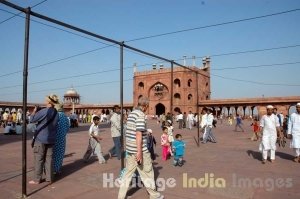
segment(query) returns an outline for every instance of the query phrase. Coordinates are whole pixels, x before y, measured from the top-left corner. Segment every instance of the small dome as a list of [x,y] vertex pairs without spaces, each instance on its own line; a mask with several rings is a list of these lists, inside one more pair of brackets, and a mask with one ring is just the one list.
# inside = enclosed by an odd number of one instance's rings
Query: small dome
[[70,95],[75,96],[73,95],[78,95],[77,91],[72,87],[73,88],[71,88],[67,91],[66,91],[65,95]]

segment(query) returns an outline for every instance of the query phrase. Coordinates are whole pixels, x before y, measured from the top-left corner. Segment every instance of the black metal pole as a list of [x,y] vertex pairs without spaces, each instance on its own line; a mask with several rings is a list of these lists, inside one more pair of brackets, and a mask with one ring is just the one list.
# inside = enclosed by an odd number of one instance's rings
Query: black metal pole
[[[173,88],[174,85],[173,80],[174,82],[173,78],[174,80],[173,71],[174,71],[173,66],[173,60],[171,63],[171,85],[170,83],[171,87],[170,104],[170,112],[173,119]],[[173,120],[172,121],[173,123]]]
[[124,124],[123,126],[124,119],[123,102],[123,63],[124,65],[123,59],[124,51],[123,46],[124,48],[124,42],[121,42],[120,47],[120,98],[121,116],[121,155],[122,153],[121,160],[121,169],[123,169],[125,165],[124,162],[125,157],[124,156]]
[[196,84],[197,93],[196,91],[197,95],[197,103],[196,101],[197,105],[197,122],[198,120],[197,129],[197,144],[199,148],[200,146],[200,129],[199,125],[200,123],[200,119],[199,114],[200,116],[199,109],[199,82],[198,73],[196,73],[196,82],[197,86]]
[[27,149],[26,144],[27,139],[26,122],[27,102],[27,87],[28,79],[27,81],[28,73],[28,63],[29,45],[29,41],[30,21],[30,7],[28,7],[25,11],[26,15],[25,28],[25,35],[24,54],[24,58],[23,79],[23,115],[22,136],[22,196],[24,199],[27,195],[27,182],[26,184],[27,178],[26,179],[27,166],[26,162],[27,160]]
[[[117,41],[100,35],[90,32],[80,28],[74,26],[57,20],[40,14],[35,12],[30,11],[30,14],[35,17],[51,22],[55,24],[60,25],[67,28],[83,33],[97,38],[100,39],[116,44],[120,45],[120,42]],[[2,1],[0,2],[6,5],[22,12],[25,12],[25,9],[19,6],[14,4],[7,1]]]

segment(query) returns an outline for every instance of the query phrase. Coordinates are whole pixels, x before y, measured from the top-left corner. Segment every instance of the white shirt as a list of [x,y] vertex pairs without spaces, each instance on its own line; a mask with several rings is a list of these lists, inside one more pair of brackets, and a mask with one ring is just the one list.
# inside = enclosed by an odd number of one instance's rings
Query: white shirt
[[89,134],[91,138],[92,136],[92,134],[96,136],[98,136],[100,134],[100,130],[98,125],[95,125],[93,122],[91,126],[90,125]]
[[200,123],[201,128],[205,128],[203,127],[206,126],[207,124],[207,116],[209,115],[205,114],[203,116],[202,114],[201,121],[201,125]]
[[194,116],[191,112],[189,115],[188,113],[187,120],[188,121],[193,121],[194,120]]
[[113,113],[113,114],[110,119],[111,123],[111,136],[113,137],[117,137],[121,136],[120,129],[121,131],[121,125],[120,123],[121,119],[121,115],[116,113]]
[[260,125],[263,129],[263,135],[277,135],[277,132],[276,127],[278,127],[280,126],[278,117],[275,115],[273,114],[269,116],[267,115],[265,115],[261,118]]
[[213,123],[214,117],[212,113],[210,113],[207,117],[207,126],[212,127]]
[[183,119],[183,114],[179,114],[177,118],[178,120]]
[[292,113],[290,116],[288,123],[288,134],[291,134],[296,135],[294,134],[300,135],[300,114],[296,113]]

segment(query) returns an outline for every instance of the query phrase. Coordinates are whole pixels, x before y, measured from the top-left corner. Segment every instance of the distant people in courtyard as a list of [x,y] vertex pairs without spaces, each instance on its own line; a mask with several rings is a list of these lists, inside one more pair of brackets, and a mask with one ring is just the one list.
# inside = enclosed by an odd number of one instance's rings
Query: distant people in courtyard
[[212,109],[210,108],[205,108],[203,111],[204,115],[203,120],[201,126],[204,130],[203,138],[202,143],[204,144],[208,142],[206,141],[209,141],[213,143],[215,143],[217,142],[215,137],[214,136],[212,131],[213,125],[213,123],[214,117],[212,113]]
[[17,120],[17,114],[15,109],[13,109],[11,114],[12,118],[12,122],[15,124]]
[[188,125],[188,129],[191,130],[192,130],[192,129],[194,122],[194,115],[191,110],[190,112],[189,110],[189,114],[187,115],[187,119],[186,120]]
[[232,126],[233,122],[233,117],[231,113],[228,117],[228,125],[231,126]]
[[290,145],[290,147],[294,149],[295,155],[294,161],[300,163],[300,103],[297,103],[296,108],[296,112],[291,114],[288,123],[288,137],[292,139]]
[[20,124],[24,123],[23,122],[22,113],[22,109],[19,108],[17,111],[17,116],[16,120],[18,120],[16,122]]
[[81,112],[79,115],[79,123],[82,123],[83,121],[83,116]]
[[14,118],[12,113],[11,115],[8,111],[7,114],[8,112],[6,123],[4,130],[4,135],[15,135],[16,133],[16,123],[14,122]]
[[180,129],[184,128],[183,127],[184,118],[182,112],[179,112],[177,117],[179,128]]
[[156,145],[156,140],[152,133],[152,129],[147,129],[147,134],[148,132],[147,139],[147,146],[149,153],[150,151],[152,161],[154,161],[156,158],[155,151],[154,153],[154,148]]
[[53,148],[55,143],[57,131],[57,126],[59,117],[55,108],[54,107],[58,102],[58,97],[55,95],[50,95],[46,97],[45,102],[46,108],[38,110],[38,107],[35,107],[32,113],[31,118],[31,123],[37,123],[37,124],[32,143],[34,156],[34,173],[33,180],[29,181],[29,184],[38,184],[42,182],[42,175],[44,170],[46,174],[46,181],[51,183],[53,180]]
[[220,114],[219,120],[220,118],[220,123],[223,124],[223,120],[224,116],[223,114]]
[[87,123],[87,114],[85,112],[83,115],[83,123]]
[[251,138],[251,141],[258,141],[259,139],[259,130],[260,132],[259,122],[257,118],[254,118],[252,123],[251,124],[252,128],[253,126],[253,134]]
[[93,123],[93,120],[94,116],[97,116],[101,119],[96,113],[96,111],[93,111],[93,114],[91,116],[91,121],[90,119],[89,123]]
[[116,104],[113,108],[113,113],[110,119],[111,127],[111,135],[113,140],[114,146],[109,150],[109,154],[110,158],[114,156],[116,156],[120,161],[121,157],[121,149],[122,151],[121,144],[121,122],[120,107],[117,105]]
[[90,127],[89,132],[89,136],[90,136],[87,149],[83,157],[84,162],[88,162],[92,155],[96,154],[97,155],[99,164],[107,163],[103,156],[102,150],[100,142],[102,139],[100,135],[100,131],[99,127],[100,123],[100,119],[99,116],[94,116],[92,125]]
[[165,161],[168,159],[169,154],[170,150],[170,146],[168,133],[168,129],[165,125],[165,127],[163,127],[163,132],[161,136],[161,140],[162,154],[162,160]]
[[172,126],[172,122],[171,120],[167,120],[166,125],[166,126],[168,129],[168,141],[170,146],[169,149],[169,153],[172,157],[173,155],[173,153],[171,149],[173,141],[174,141],[173,130],[174,132],[174,127]]
[[171,113],[169,111],[166,116],[166,120],[169,120],[173,122],[173,117]]
[[185,145],[186,145],[184,141],[182,139],[182,135],[180,134],[176,134],[175,138],[175,142],[174,140],[172,147],[174,155],[174,160],[173,165],[176,166],[180,166],[180,168],[183,164],[183,159],[185,151]]
[[8,111],[5,111],[2,116],[3,124],[4,129],[7,124],[7,121],[9,113]]
[[92,119],[92,115],[89,113],[88,112],[87,119],[87,123],[91,123],[93,120]]
[[69,130],[69,121],[67,117],[64,112],[63,105],[64,104],[59,103],[55,105],[55,109],[57,110],[58,114],[58,123],[57,128],[56,139],[55,144],[53,150],[53,155],[54,173],[56,174],[60,174],[62,166],[65,153],[66,141],[66,136]]
[[187,125],[187,116],[186,112],[184,112],[183,117],[183,123],[182,128],[186,128],[187,127],[186,123]]
[[262,116],[260,123],[262,139],[261,145],[262,149],[262,163],[265,164],[267,160],[269,151],[270,151],[270,161],[273,163],[275,160],[276,143],[277,139],[277,134],[280,134],[280,130],[279,128],[280,126],[278,117],[273,114],[273,106],[268,104],[267,109],[267,114]]
[[78,127],[78,117],[76,113],[74,112],[72,112],[70,116],[71,129],[72,128]]
[[283,124],[283,128],[282,126],[283,131],[282,131],[285,138],[289,137],[287,136],[288,126],[288,121],[289,121],[288,117],[284,117]]
[[237,132],[239,127],[239,130],[240,128],[243,133],[244,131],[244,129],[242,127],[243,123],[242,122],[242,118],[238,113],[236,116],[236,122],[235,131]]
[[156,185],[154,179],[154,172],[151,159],[151,156],[147,148],[147,131],[146,126],[145,113],[149,106],[149,99],[145,97],[138,98],[138,104],[137,108],[132,111],[128,116],[127,122],[126,137],[126,150],[127,154],[126,159],[126,166],[124,174],[122,178],[118,196],[118,199],[122,199],[126,198],[127,191],[131,182],[132,177],[136,170],[137,170],[143,183],[147,190],[150,198],[162,198],[161,194],[156,191]]
[[199,127],[198,126],[199,124],[198,119],[199,121],[198,114],[199,113],[195,113],[194,118],[193,126]]
[[201,114],[201,118],[200,122],[201,120],[200,124],[201,132],[203,133],[202,138],[202,142],[205,135],[206,137],[206,133],[205,129],[207,121],[207,115],[208,117],[207,112],[207,108],[203,108]]
[[164,125],[165,127],[166,119],[165,112],[164,114],[163,112],[160,116],[161,127],[162,129]]

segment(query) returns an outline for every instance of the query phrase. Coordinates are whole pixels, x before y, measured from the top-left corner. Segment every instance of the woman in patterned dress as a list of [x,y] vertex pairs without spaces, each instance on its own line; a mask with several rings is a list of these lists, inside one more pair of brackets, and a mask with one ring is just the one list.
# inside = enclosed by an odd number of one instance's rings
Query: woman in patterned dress
[[54,172],[55,174],[59,174],[61,171],[61,167],[62,167],[65,150],[66,140],[66,135],[69,130],[69,125],[70,127],[69,121],[65,114],[64,113],[62,104],[58,104],[54,107],[57,109],[59,118],[58,123],[57,129],[56,140],[53,150],[53,162]]

